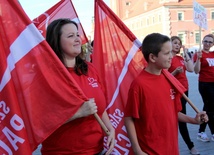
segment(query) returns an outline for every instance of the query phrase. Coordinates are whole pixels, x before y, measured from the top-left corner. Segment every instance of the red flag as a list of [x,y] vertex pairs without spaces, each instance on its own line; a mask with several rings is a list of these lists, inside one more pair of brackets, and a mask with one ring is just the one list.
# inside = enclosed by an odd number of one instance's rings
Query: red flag
[[95,0],[95,35],[94,39],[93,62],[97,68],[106,90],[105,94],[106,94],[108,106],[107,109],[109,114],[110,120],[116,132],[116,144],[112,154],[121,154],[125,155],[132,154],[131,149],[131,144],[128,138],[124,124],[124,107],[126,104],[128,94],[128,90],[132,81],[141,71],[146,63],[140,50],[141,43],[125,25],[109,8],[102,0]]
[[168,70],[163,69],[163,71],[162,71],[165,76],[168,80],[175,88],[180,94],[180,95],[184,94],[184,93],[186,90],[186,88],[174,77],[171,73],[170,74]]
[[17,1],[18,0],[0,0],[0,11],[1,9],[0,19],[0,99],[0,154],[13,154],[22,155],[31,154],[42,141],[74,114],[82,103],[86,100],[85,96],[70,75],[66,69],[46,42],[41,34],[24,12]]
[[84,44],[88,42],[87,38],[84,31],[77,14],[73,5],[71,1],[72,0],[62,0],[60,1],[48,10],[42,14],[38,17],[33,20],[33,21],[36,26],[40,31],[45,38],[46,36],[46,29],[49,23],[56,19],[61,18],[69,18],[74,21],[78,24],[79,32],[80,35],[82,39],[82,43]]

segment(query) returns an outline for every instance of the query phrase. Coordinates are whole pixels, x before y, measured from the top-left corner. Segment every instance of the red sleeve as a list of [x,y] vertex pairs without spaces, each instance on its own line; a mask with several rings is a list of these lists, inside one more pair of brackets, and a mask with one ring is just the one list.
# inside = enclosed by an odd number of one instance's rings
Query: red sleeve
[[130,117],[139,118],[139,112],[140,106],[139,95],[137,91],[136,91],[132,88],[131,87],[128,94],[128,98],[127,103],[125,109],[125,117]]

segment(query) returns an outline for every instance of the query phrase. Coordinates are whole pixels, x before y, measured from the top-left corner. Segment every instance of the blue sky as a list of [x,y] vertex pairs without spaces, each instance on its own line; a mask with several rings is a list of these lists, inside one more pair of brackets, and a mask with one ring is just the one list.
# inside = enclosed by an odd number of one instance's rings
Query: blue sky
[[[80,19],[81,22],[86,33],[87,34],[90,32],[91,28],[91,22],[94,12],[94,0],[72,0],[72,2]],[[37,17],[41,14],[43,13],[59,1],[60,0],[19,0],[23,8],[27,14],[30,18],[31,19],[33,19]],[[109,4],[109,0],[104,0],[104,1],[108,6]]]

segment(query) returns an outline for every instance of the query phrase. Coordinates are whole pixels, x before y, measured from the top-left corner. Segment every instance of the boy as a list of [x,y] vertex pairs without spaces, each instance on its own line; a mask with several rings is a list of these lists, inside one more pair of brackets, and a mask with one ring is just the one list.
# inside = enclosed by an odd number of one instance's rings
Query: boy
[[153,155],[179,155],[178,142],[178,120],[184,122],[195,124],[199,124],[203,122],[201,120],[202,118],[205,122],[209,121],[205,112],[199,112],[194,119],[179,112],[181,110],[180,97],[173,85],[170,83],[161,70],[170,68],[172,57],[171,52],[172,48],[171,45],[170,38],[164,35],[158,33],[154,33],[145,37],[145,38],[142,44],[142,50],[145,58],[148,63],[146,67],[132,83],[129,90],[127,105],[125,111],[125,124],[132,146],[133,150],[136,155],[152,154]]

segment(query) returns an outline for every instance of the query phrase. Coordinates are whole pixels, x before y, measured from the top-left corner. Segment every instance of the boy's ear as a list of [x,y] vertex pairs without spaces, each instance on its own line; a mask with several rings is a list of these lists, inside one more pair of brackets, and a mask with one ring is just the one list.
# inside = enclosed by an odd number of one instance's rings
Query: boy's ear
[[154,63],[155,62],[156,62],[157,55],[156,57],[154,54],[150,53],[149,56],[149,61]]

